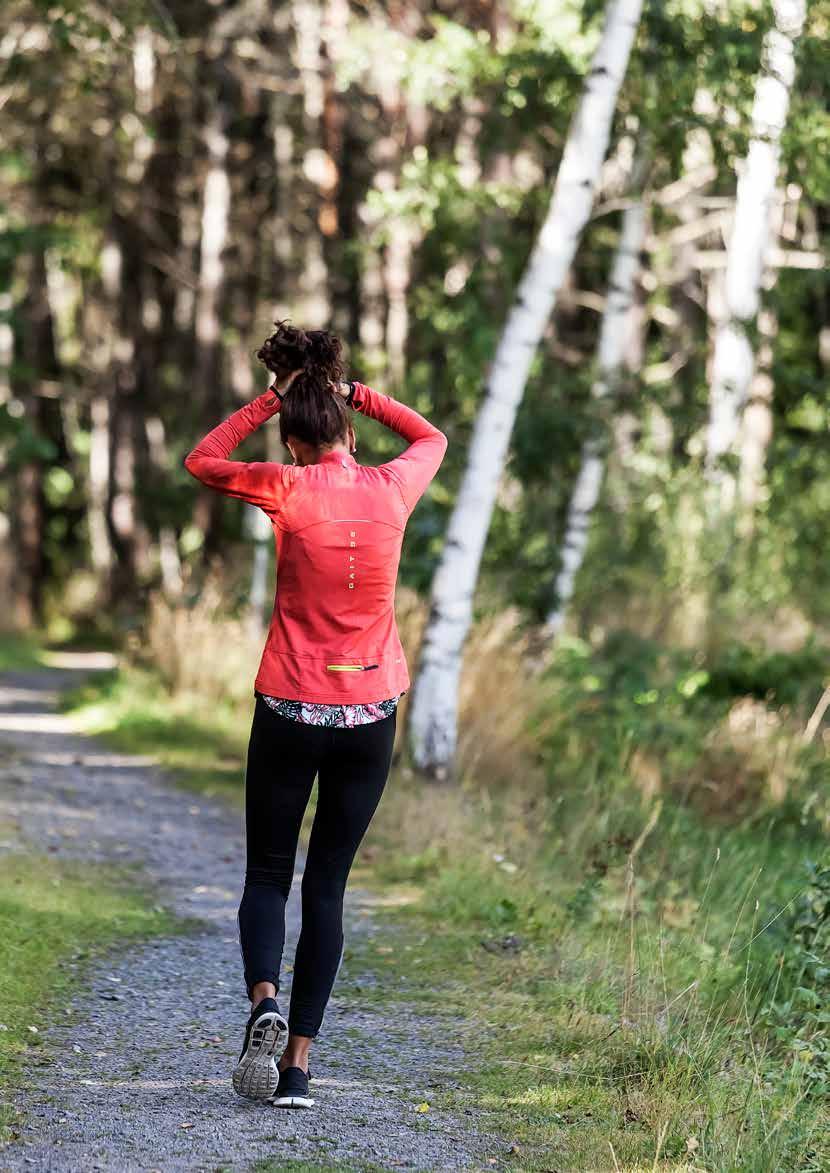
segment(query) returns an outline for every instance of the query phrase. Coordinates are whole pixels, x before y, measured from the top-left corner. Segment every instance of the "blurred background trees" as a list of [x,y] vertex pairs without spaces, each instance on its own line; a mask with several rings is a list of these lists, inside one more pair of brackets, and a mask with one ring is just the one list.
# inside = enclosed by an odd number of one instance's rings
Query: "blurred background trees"
[[[474,622],[506,607],[540,650],[564,630],[598,647],[617,627],[688,649],[719,647],[739,620],[763,638],[793,646],[828,624],[828,280],[824,260],[830,198],[826,64],[828,3],[653,0],[643,6],[628,62],[614,79],[608,149],[600,149],[589,218],[548,283],[518,287],[549,209],[583,91],[604,74],[589,72],[606,17],[636,22],[639,5],[571,0],[506,0],[373,6],[338,0],[298,0],[276,5],[132,3],[117,8],[11,0],[0,45],[2,302],[0,306],[0,594],[6,626],[139,639],[154,595],[189,606],[211,567],[224,570],[227,603],[261,623],[269,603],[261,525],[238,504],[195,487],[180,462],[199,435],[267,384],[253,353],[277,316],[337,330],[347,342],[352,373],[411,402],[450,435],[449,455],[407,532],[402,581],[426,598],[453,514],[485,491],[481,560],[463,583]],[[494,425],[485,411],[500,370],[496,355],[525,293],[537,322],[508,416]],[[363,461],[388,459],[398,442],[370,422],[358,423]],[[500,428],[502,456],[474,470],[476,420],[486,441]],[[726,478],[739,488],[716,516],[706,502],[706,484]],[[250,441],[248,457],[284,458],[275,428]],[[444,649],[436,609],[427,626]],[[731,364],[738,329],[743,359]]]

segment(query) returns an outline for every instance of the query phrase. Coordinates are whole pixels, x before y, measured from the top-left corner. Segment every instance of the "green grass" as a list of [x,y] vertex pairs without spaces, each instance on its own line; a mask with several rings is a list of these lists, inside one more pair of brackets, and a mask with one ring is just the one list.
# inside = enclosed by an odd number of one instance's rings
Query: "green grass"
[[810,1056],[804,1032],[770,1025],[763,1009],[783,986],[781,959],[785,934],[769,939],[762,926],[805,886],[804,843],[785,835],[759,844],[757,834],[738,828],[713,831],[683,812],[664,812],[632,863],[614,846],[588,870],[560,844],[557,855],[483,850],[488,831],[467,814],[467,845],[406,856],[400,851],[401,823],[394,797],[370,840],[371,867],[362,863],[354,879],[381,895],[388,932],[347,946],[345,987],[355,999],[420,1002],[428,1014],[438,1008],[451,1035],[474,1040],[461,1092],[442,1098],[438,1106],[480,1111],[484,1128],[511,1142],[510,1167],[526,1171],[643,1170],[825,1170],[830,1167],[826,1078],[821,1054]]
[[41,647],[36,637],[12,633],[2,633],[0,637],[0,671],[21,670],[39,666],[43,663]]
[[125,671],[114,670],[98,673],[85,684],[66,693],[62,700],[62,709],[71,712],[79,728],[101,737],[114,748],[125,753],[155,755],[162,766],[172,771],[177,782],[203,794],[241,800],[244,773],[242,764],[251,724],[242,722],[231,706],[205,702],[197,697],[169,698],[150,673],[131,668]]
[[[0,938],[3,955],[0,978],[0,1094],[25,1081],[26,1068],[39,1062],[40,1047],[49,1014],[57,1008],[64,1017],[67,997],[82,983],[90,963],[118,941],[143,939],[174,930],[174,922],[138,885],[134,875],[87,863],[69,863],[46,856],[8,854],[0,857]],[[8,1102],[0,1105],[0,1137],[12,1130],[15,1114]]]

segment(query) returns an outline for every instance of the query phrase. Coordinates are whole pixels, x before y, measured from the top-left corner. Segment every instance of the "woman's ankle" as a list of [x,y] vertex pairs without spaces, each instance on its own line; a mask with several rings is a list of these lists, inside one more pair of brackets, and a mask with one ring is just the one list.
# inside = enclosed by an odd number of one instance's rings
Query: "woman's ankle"
[[252,1011],[255,1010],[259,1003],[267,998],[276,999],[277,990],[275,984],[268,982],[261,982],[254,985],[251,990],[251,995]]
[[312,1038],[307,1036],[296,1036],[290,1035],[286,1048],[278,1063],[279,1070],[283,1071],[289,1067],[298,1067],[307,1073],[309,1062],[309,1056]]

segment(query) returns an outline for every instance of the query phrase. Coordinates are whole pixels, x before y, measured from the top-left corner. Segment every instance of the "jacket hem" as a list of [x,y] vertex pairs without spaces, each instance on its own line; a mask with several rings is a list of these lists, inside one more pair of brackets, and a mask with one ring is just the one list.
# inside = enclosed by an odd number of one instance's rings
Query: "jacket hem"
[[353,695],[345,696],[341,693],[337,695],[327,692],[321,693],[305,689],[300,690],[274,682],[269,684],[257,677],[253,686],[253,691],[288,700],[325,704],[345,705],[356,704],[360,705],[378,703],[406,692],[411,686],[411,681],[407,678],[392,686],[390,691],[384,692],[383,696],[377,696],[376,691],[369,695]]

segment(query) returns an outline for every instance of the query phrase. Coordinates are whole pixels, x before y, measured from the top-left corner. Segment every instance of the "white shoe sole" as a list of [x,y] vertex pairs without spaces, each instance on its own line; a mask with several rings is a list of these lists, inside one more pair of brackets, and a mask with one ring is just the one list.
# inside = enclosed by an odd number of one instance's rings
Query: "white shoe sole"
[[276,1090],[279,1080],[279,1074],[275,1057],[276,1052],[283,1050],[288,1040],[288,1024],[281,1014],[267,1011],[260,1017],[252,1028],[248,1044],[233,1073],[232,1079],[234,1090],[242,1097],[258,1100],[267,1100]]
[[313,1098],[294,1095],[286,1095],[288,1096],[274,1097],[269,1101],[273,1106],[283,1108],[309,1108],[313,1106],[315,1102]]

